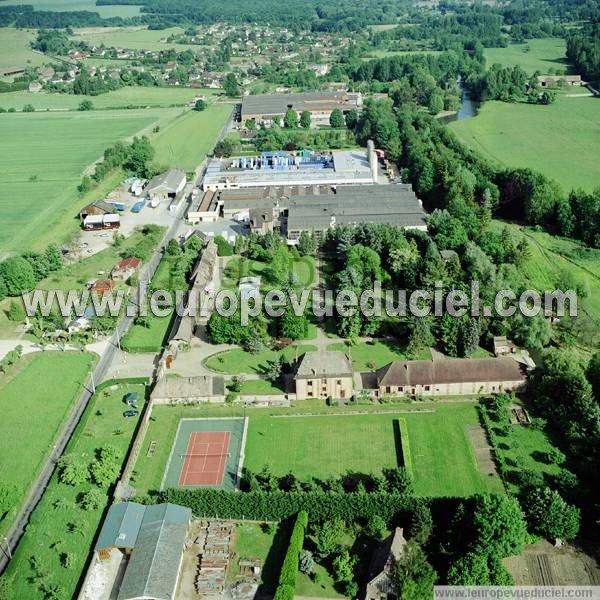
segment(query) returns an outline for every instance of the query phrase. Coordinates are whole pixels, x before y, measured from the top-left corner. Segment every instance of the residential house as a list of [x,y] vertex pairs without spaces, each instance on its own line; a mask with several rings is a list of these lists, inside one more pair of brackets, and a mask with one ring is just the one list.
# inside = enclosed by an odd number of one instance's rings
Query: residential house
[[495,336],[493,339],[494,354],[497,356],[508,354],[514,354],[517,350],[517,346],[512,341],[508,340],[506,336]]
[[294,377],[296,388],[296,397],[300,399],[313,398],[325,398],[348,399],[352,397],[354,384],[353,378],[354,374],[351,359],[342,351],[315,351],[306,353],[299,359]]
[[28,90],[31,93],[39,93],[43,88],[42,84],[37,81],[33,81],[29,83]]
[[132,277],[139,269],[142,261],[138,258],[129,256],[125,258],[115,265],[111,272],[111,278],[114,280],[119,280],[126,281]]
[[55,73],[55,70],[51,67],[40,67],[38,70],[38,79],[43,82],[47,82],[51,80]]

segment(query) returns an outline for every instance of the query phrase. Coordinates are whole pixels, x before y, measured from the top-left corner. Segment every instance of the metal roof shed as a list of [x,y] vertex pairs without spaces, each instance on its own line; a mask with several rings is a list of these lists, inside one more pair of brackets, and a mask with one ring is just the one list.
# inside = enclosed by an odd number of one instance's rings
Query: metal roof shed
[[140,504],[129,502],[112,505],[109,510],[101,530],[95,549],[97,551],[113,548],[134,548],[140,527],[145,511],[145,507]]
[[136,543],[127,567],[118,596],[118,600],[136,600],[141,599],[172,600],[175,595],[188,527],[192,514],[190,509],[171,504],[163,504],[146,507]]

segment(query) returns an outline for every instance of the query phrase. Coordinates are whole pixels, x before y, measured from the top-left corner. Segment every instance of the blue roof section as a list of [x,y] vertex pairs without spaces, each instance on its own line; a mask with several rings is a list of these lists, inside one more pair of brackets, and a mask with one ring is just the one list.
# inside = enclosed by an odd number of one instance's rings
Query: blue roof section
[[171,504],[161,504],[146,507],[136,544],[126,569],[118,596],[118,600],[130,600],[142,598],[150,598],[158,600],[172,600],[175,594],[188,526],[192,516],[191,509]]
[[113,547],[122,548],[134,548],[140,527],[145,513],[146,507],[140,504],[132,502],[127,502],[118,504],[112,505],[109,510],[103,525],[97,542],[95,548],[96,551]]

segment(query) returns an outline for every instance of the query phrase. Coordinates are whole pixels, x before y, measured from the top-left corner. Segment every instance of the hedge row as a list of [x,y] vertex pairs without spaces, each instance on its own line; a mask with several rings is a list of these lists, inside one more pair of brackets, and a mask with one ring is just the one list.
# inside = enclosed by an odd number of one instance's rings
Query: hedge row
[[403,494],[383,492],[359,493],[355,492],[347,493],[324,492],[319,490],[305,492],[265,491],[237,492],[215,489],[185,489],[171,488],[153,497],[152,501],[173,503],[191,508],[193,514],[199,517],[263,520],[277,521],[292,518],[301,511],[307,511],[312,521],[319,522],[339,518],[349,522],[377,515],[389,523],[413,510],[415,500],[414,496]]
[[403,458],[403,465],[407,472],[412,475],[413,474],[412,461],[409,440],[407,424],[405,418],[399,418],[397,421],[399,429],[400,439]]
[[304,511],[299,512],[291,535],[290,540],[283,563],[279,579],[279,583],[273,600],[293,600],[298,572],[299,566],[299,558],[303,547],[304,541],[305,531],[308,524],[308,513]]

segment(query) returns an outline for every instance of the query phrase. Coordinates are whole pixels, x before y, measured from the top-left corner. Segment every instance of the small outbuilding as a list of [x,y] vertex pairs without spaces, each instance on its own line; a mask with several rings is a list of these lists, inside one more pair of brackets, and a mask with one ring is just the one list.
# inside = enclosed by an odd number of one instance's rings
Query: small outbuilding
[[115,207],[111,204],[103,200],[98,200],[85,206],[79,211],[79,215],[82,221],[86,219],[89,216],[93,216],[111,214],[115,212]]
[[138,258],[129,256],[125,258],[115,265],[111,272],[111,279],[116,280],[126,281],[138,271],[141,265],[141,260]]
[[185,187],[187,181],[185,171],[179,168],[175,168],[156,176],[149,182],[145,192],[151,200],[173,200]]

